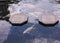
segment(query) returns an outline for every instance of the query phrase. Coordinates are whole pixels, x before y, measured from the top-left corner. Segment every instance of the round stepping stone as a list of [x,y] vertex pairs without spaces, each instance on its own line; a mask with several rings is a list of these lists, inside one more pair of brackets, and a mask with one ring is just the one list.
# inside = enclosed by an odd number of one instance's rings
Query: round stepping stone
[[26,15],[18,14],[13,14],[15,15],[11,15],[9,19],[10,23],[13,25],[21,25],[27,22],[28,18]]
[[43,14],[38,18],[40,23],[47,25],[52,25],[57,23],[58,22],[58,18],[53,14],[47,13],[48,14]]

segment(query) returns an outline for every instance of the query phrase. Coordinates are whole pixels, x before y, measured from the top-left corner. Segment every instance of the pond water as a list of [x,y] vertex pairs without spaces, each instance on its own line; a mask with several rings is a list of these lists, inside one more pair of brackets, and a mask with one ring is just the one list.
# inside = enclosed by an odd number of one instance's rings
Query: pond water
[[[40,24],[35,23],[37,24],[32,23],[28,23],[22,26],[13,26],[9,23],[5,21],[1,21],[0,24],[0,43],[45,43],[43,42],[48,43],[60,43],[60,24],[56,24],[55,26],[49,26],[47,27]],[[26,29],[31,27],[32,25],[33,27],[33,29],[30,31],[24,34],[23,33]],[[34,25],[35,26],[33,26],[33,25]]]
[[[30,15],[31,14],[31,12],[42,12],[42,11],[45,11],[45,12],[53,12],[54,10],[58,9],[58,8],[55,9],[53,6],[53,4],[50,3],[48,3],[49,1],[47,2],[43,0],[43,2],[37,3],[36,2],[35,3],[31,3],[32,2],[32,0],[28,1],[26,0],[27,2],[29,2],[29,6],[30,4],[38,5],[39,7],[37,7],[33,9],[26,8],[26,6],[24,6],[25,5],[27,4],[28,5],[27,3],[24,2],[23,3],[21,2],[21,3],[18,3],[18,5],[17,4],[14,4],[11,6],[10,7],[12,7],[13,10],[10,9],[10,12],[11,14],[19,13],[20,12],[21,14],[24,13],[24,14],[27,14],[27,16],[29,16],[29,20],[28,20],[28,23],[25,24],[23,26],[14,26],[9,23],[10,23],[4,20],[0,20],[0,43],[60,43],[60,23],[56,24],[55,26],[44,26],[38,23],[38,21],[36,20],[37,19],[38,16],[39,16],[40,13],[38,13],[37,18],[36,15]],[[33,28],[32,29],[24,34],[23,35],[24,31],[26,31],[26,29],[28,29],[28,28]],[[16,8],[16,9],[13,9],[13,7],[12,6],[14,6],[14,8]],[[60,13],[58,13],[58,16]],[[42,7],[40,8],[40,6]],[[16,6],[19,6],[19,7]],[[33,1],[34,2],[34,0]],[[16,10],[18,10],[16,11]],[[60,12],[60,10],[59,11]],[[32,18],[34,18],[32,19]],[[24,1],[24,0],[23,1]],[[39,2],[39,1],[38,1]],[[47,3],[48,3],[48,4]],[[20,4],[21,4],[21,5]],[[55,4],[54,4],[55,5]],[[19,5],[20,5],[20,6]],[[22,7],[23,6],[23,7]],[[25,7],[25,8],[24,8]],[[18,9],[17,8],[18,8]],[[20,11],[21,11],[21,12]],[[29,14],[28,13],[29,13]]]

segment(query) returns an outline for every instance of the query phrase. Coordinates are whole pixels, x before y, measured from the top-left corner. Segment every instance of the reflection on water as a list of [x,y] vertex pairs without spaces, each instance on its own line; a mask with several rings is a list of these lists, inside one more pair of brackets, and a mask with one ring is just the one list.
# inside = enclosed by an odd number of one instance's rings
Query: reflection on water
[[[28,23],[22,26],[12,26],[10,30],[10,32],[8,36],[7,40],[4,41],[4,43],[60,43],[60,24],[58,24],[53,27],[54,26],[50,27],[46,27],[39,24],[36,24]],[[31,26],[34,25],[34,28],[33,26],[34,30],[33,28],[29,33],[23,34],[24,30],[25,30],[29,27]]]
[[[60,43],[60,24],[57,24],[58,25],[52,26],[52,27],[46,27],[39,24],[38,24],[38,22],[35,20],[36,19],[36,17],[34,17],[32,15],[28,15],[30,17],[28,22],[30,22],[30,23],[28,23],[22,26],[10,26],[9,23],[5,23],[5,22],[0,22],[0,24],[1,26],[0,26],[0,33],[1,33],[0,35],[0,38],[1,40],[0,41],[2,41],[4,39],[5,41],[3,43]],[[24,8],[24,7],[22,7],[22,5],[24,5],[25,3],[24,4],[23,3],[20,5],[21,6],[21,8],[19,7],[19,8],[17,7],[17,5],[11,7],[14,7],[15,9],[12,8],[15,12],[18,12],[18,10],[19,10],[19,13],[23,12],[22,13],[25,13],[26,14],[26,13],[30,13],[31,12],[51,11],[51,12],[55,10],[53,6],[54,5],[49,3],[48,4],[46,2],[44,3],[44,2],[41,2],[39,1],[37,2],[37,0],[34,1],[34,0],[33,0],[33,2],[32,2],[32,0],[28,0],[28,1],[26,0],[25,1],[26,1],[32,4],[34,2],[34,4],[38,5],[40,7],[34,8],[34,9]],[[32,26],[33,26],[33,29],[27,33],[29,33],[23,34],[23,33],[28,28]],[[1,35],[1,34],[6,32],[6,33],[8,33],[8,35],[4,34],[4,35]],[[5,35],[8,36],[7,39],[4,39],[5,37],[4,37]],[[1,33],[1,29],[3,29],[4,31]],[[13,11],[10,11],[11,14]],[[33,24],[33,23],[36,23],[36,24]],[[19,8],[21,9],[20,11]],[[2,26],[3,28],[1,28]],[[5,31],[6,29],[7,31]],[[45,0],[42,0],[45,1]],[[31,21],[33,21],[31,22]],[[1,24],[1,23],[3,23]],[[4,24],[6,24],[4,25]],[[5,25],[7,25],[5,26]],[[9,27],[7,28],[7,27]],[[23,0],[24,1],[24,0]],[[18,9],[17,8],[18,8]],[[11,9],[10,9],[11,10]],[[32,18],[33,18],[33,19]],[[3,24],[3,25],[2,25]],[[34,25],[34,26],[33,26]],[[5,31],[5,32],[4,32]],[[1,37],[2,36],[2,37]]]

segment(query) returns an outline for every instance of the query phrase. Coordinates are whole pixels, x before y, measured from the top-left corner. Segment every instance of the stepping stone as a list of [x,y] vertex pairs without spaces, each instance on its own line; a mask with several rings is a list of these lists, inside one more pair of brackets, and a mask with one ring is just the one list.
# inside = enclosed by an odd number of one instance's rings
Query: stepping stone
[[57,23],[58,22],[58,18],[53,14],[47,13],[48,14],[43,14],[38,18],[40,23],[44,24],[45,25],[52,25]]
[[21,25],[27,22],[28,21],[28,17],[26,15],[18,14],[13,14],[15,15],[11,15],[9,19],[9,20],[12,25]]

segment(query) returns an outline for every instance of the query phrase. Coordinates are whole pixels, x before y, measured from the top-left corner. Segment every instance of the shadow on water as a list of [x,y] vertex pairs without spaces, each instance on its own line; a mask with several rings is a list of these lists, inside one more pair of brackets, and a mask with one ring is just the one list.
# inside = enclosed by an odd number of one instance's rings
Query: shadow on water
[[[32,28],[35,28],[28,33],[27,34],[23,34],[23,31],[29,27],[33,25],[34,24],[29,23],[26,24],[22,26],[12,26],[9,34],[7,40],[6,39],[3,43],[42,43],[40,42],[39,42],[38,41],[39,40],[36,40],[37,42],[33,42],[35,41],[33,40],[38,39],[40,40],[39,41],[41,40],[42,41],[43,39],[41,38],[46,38],[47,39],[47,43],[53,43],[51,41],[55,41],[56,40],[60,41],[60,24],[58,24],[54,26],[50,27],[46,27],[39,24],[35,24],[36,25]],[[54,39],[52,40],[50,41],[50,39]]]
[[54,24],[45,24],[41,22],[38,23],[42,25],[44,26],[48,26],[46,27],[50,26],[54,26],[60,22],[58,21]]

